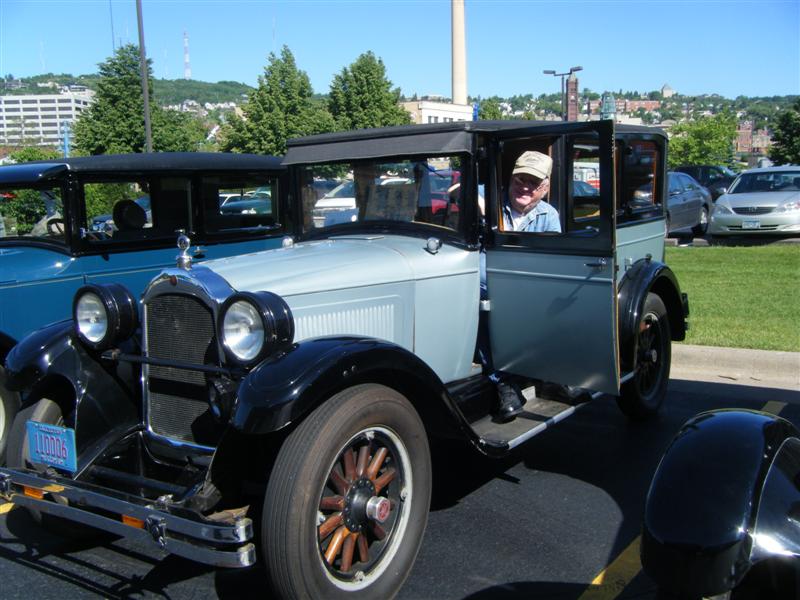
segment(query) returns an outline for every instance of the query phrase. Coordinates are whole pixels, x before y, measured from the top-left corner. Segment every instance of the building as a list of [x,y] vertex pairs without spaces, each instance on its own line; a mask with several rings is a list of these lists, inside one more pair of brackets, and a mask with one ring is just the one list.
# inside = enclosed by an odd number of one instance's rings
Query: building
[[578,79],[574,72],[571,72],[566,83],[566,121],[577,121],[579,113],[579,104]]
[[772,143],[770,132],[765,128],[753,131],[752,138],[752,153],[756,154],[767,155],[770,147]]
[[473,107],[470,105],[465,105],[424,100],[420,101],[410,101],[399,103],[411,116],[412,122],[416,124],[449,122],[458,121],[471,121],[473,118]]
[[753,121],[744,121],[739,124],[737,131],[736,146],[736,152],[746,154],[753,152]]
[[666,99],[670,98],[674,96],[676,92],[667,84],[666,83],[662,86],[661,90],[662,98]]
[[88,91],[77,93],[37,95],[20,95],[0,96],[0,144],[10,146],[34,143],[43,146],[59,146],[63,140],[63,128],[65,123],[71,128],[80,114],[90,106],[93,100],[94,92]]

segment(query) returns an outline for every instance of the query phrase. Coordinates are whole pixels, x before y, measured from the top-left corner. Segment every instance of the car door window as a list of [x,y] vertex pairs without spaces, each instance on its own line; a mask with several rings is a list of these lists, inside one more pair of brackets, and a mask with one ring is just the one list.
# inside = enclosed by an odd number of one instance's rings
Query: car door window
[[617,190],[617,223],[621,224],[659,216],[662,212],[662,191],[663,181],[659,181],[659,165],[662,159],[662,149],[656,142],[648,140],[632,139],[624,139],[617,142],[617,163],[619,172]]
[[42,238],[51,241],[63,242],[65,238],[65,225],[61,187],[8,187],[0,189],[0,238],[22,237],[31,238]]
[[176,230],[192,231],[192,226],[190,206],[191,192],[191,182],[188,178],[172,177],[95,181],[84,182],[82,186],[86,217],[84,236],[90,244],[103,245],[161,239],[174,239]]
[[669,192],[670,196],[678,195],[682,192],[684,187],[682,182],[677,174],[671,174],[668,179],[669,179]]

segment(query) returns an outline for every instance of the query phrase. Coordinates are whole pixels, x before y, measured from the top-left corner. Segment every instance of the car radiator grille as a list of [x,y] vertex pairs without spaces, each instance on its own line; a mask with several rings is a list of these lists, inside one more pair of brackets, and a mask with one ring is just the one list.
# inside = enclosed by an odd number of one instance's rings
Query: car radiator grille
[[[147,385],[147,412],[150,429],[158,435],[190,443],[206,444],[204,433],[213,421],[207,400],[206,377],[203,372],[167,366],[149,365]],[[203,303],[191,296],[177,295],[163,295],[150,300],[147,305],[147,356],[153,358],[202,365],[217,362],[213,315]]]
[[772,207],[739,207],[737,208],[733,208],[733,210],[736,214],[745,215],[757,215],[766,214],[771,212],[775,209]]

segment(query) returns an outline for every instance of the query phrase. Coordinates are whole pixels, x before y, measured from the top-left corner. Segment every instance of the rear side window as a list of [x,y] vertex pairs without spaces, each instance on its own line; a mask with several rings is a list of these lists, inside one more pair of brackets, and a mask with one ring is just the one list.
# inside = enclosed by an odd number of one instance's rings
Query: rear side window
[[250,174],[246,175],[228,175],[206,176],[201,179],[201,193],[206,232],[211,233],[229,233],[277,226],[278,222],[278,182],[276,178],[265,175],[261,176]]
[[65,228],[63,213],[62,193],[60,188],[56,187],[24,188],[18,187],[0,188],[0,238],[24,237],[29,238],[45,238],[51,241],[63,241]]
[[[662,150],[656,142],[647,140],[633,140],[627,139],[619,142],[617,146],[617,163],[618,175],[617,198],[617,222],[624,223],[659,216],[663,211],[661,193],[664,181],[659,179],[659,165],[662,159]],[[670,180],[670,191],[675,180],[673,176]]]

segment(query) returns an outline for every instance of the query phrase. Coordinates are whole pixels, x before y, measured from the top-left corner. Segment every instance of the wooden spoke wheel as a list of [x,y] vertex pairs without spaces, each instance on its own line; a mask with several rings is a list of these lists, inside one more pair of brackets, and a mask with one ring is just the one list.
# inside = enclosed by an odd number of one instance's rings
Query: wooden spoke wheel
[[392,389],[374,384],[363,384],[343,391],[324,402],[292,432],[282,446],[269,479],[264,502],[262,529],[262,544],[269,576],[277,596],[283,598],[346,598],[357,594],[359,598],[389,598],[395,595],[413,566],[426,525],[431,491],[430,454],[425,430],[418,414],[408,400]]
[[660,297],[650,292],[647,296],[636,336],[634,376],[622,386],[618,404],[624,413],[633,419],[642,419],[654,415],[662,404],[666,394],[671,362],[671,338],[669,321],[666,309]]

